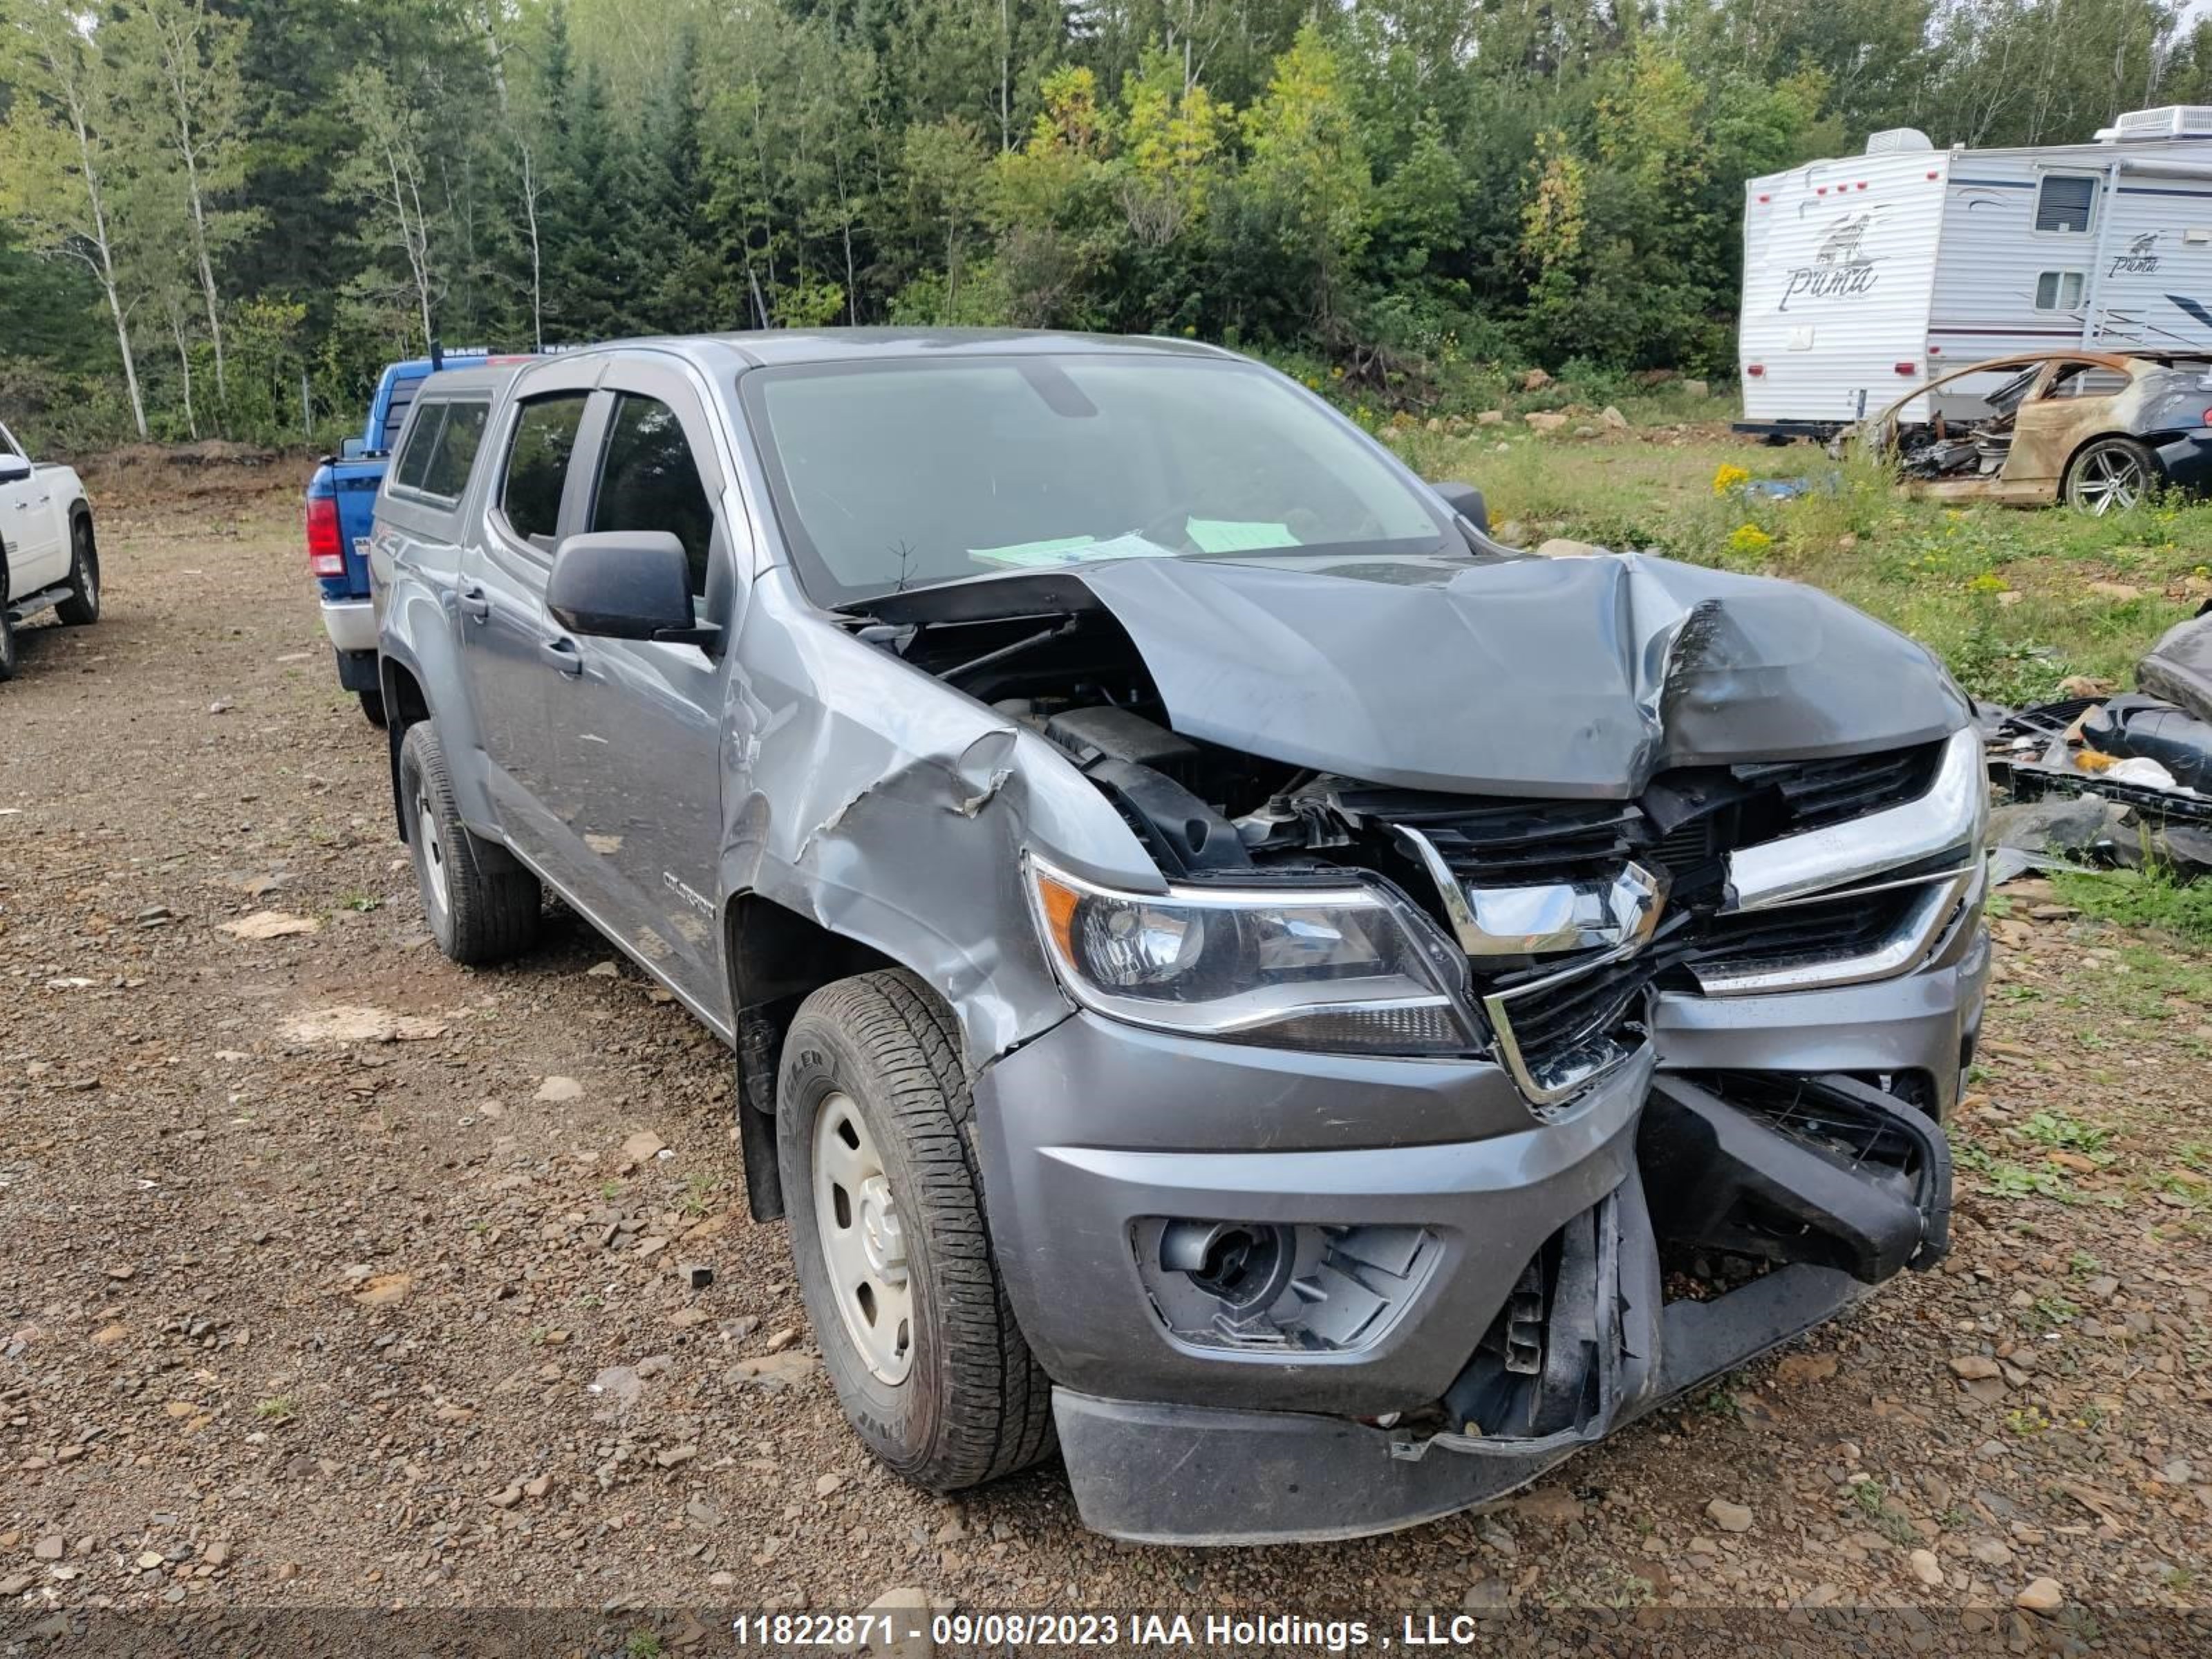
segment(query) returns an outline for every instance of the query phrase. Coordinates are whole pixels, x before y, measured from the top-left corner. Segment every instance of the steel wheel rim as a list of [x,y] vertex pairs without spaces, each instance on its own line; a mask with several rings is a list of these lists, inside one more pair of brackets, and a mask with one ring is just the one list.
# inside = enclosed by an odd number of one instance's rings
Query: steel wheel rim
[[81,591],[84,601],[88,606],[96,606],[99,597],[99,579],[96,560],[81,550],[80,555]]
[[2103,516],[2116,505],[2124,511],[2135,506],[2141,498],[2145,483],[2142,467],[2136,457],[2121,451],[2099,450],[2084,458],[2081,477],[2076,485],[2076,498],[2093,516]]
[[846,1332],[873,1376],[889,1386],[902,1383],[911,1370],[913,1354],[913,1291],[902,1217],[867,1126],[854,1102],[842,1091],[831,1091],[817,1107],[812,1146],[812,1183],[817,1229],[830,1290]]
[[418,793],[416,803],[416,844],[420,848],[426,892],[434,911],[442,915],[449,907],[448,872],[436,819],[426,793]]

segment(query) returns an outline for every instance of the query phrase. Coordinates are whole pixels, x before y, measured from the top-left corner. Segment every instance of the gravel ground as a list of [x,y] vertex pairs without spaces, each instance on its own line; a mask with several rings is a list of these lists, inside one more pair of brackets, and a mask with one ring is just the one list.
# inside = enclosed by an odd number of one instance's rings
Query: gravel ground
[[93,630],[27,629],[21,676],[0,698],[0,1614],[185,1607],[857,1607],[899,1586],[962,1607],[1437,1609],[1895,1607],[1958,1611],[2005,1635],[2028,1588],[2038,1635],[2122,1609],[2199,1607],[2212,1563],[2212,1417],[2207,1411],[2212,969],[2083,921],[2032,888],[2011,892],[1984,1079],[1967,1105],[1956,1250],[1939,1273],[1908,1276],[1807,1343],[1630,1431],[1510,1504],[1381,1540],[1225,1553],[1124,1547],[1083,1532],[1055,1467],[947,1502],[903,1486],[861,1455],[812,1357],[781,1228],[746,1220],[721,1050],[574,921],[518,968],[458,970],[429,945],[390,814],[383,741],[335,686],[302,566],[295,467],[174,469],[141,460],[88,477],[103,526],[108,617]]

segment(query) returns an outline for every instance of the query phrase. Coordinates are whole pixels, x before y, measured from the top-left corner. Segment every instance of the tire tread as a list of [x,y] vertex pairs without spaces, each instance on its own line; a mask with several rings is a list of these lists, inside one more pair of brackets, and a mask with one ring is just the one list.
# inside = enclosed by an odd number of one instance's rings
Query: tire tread
[[501,869],[479,855],[479,841],[464,824],[454,801],[448,771],[433,726],[427,720],[410,726],[402,742],[402,782],[411,772],[419,774],[429,794],[447,849],[450,939],[438,940],[448,958],[465,965],[483,965],[507,960],[526,951],[537,940],[542,921],[543,890],[534,874],[507,860]]
[[973,1129],[974,1102],[953,1015],[916,976],[903,969],[884,969],[840,981],[813,994],[800,1010],[799,1022],[816,1020],[837,1027],[866,1058],[919,1187],[902,1201],[919,1210],[939,1290],[947,1377],[938,1435],[917,1466],[901,1472],[936,1491],[953,1491],[1009,1474],[1045,1458],[1054,1448],[1049,1380],[1021,1335],[991,1243]]

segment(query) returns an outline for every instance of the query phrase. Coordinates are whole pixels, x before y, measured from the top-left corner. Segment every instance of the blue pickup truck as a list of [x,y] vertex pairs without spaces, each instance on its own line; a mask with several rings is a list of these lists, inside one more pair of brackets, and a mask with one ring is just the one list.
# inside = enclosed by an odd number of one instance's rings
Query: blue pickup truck
[[380,727],[386,722],[376,660],[377,629],[372,610],[367,552],[377,493],[421,384],[438,368],[526,361],[526,356],[493,356],[484,347],[446,349],[434,345],[432,356],[394,362],[383,369],[362,435],[346,439],[340,454],[324,457],[307,488],[305,528],[311,569],[319,585],[322,623],[332,646],[340,687],[358,695],[366,718]]

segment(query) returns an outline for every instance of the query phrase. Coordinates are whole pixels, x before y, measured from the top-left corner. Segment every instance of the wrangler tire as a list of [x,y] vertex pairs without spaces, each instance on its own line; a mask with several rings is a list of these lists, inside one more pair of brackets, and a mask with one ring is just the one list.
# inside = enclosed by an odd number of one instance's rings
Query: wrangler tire
[[[973,1101],[952,1015],[918,978],[903,970],[882,970],[839,981],[812,994],[801,1006],[784,1042],[776,1098],[778,1163],[798,1279],[829,1377],[848,1419],[871,1451],[896,1473],[933,1492],[950,1492],[1018,1471],[1047,1456],[1054,1448],[1048,1380],[1028,1348],[1012,1313],[986,1224],[972,1127]],[[849,1264],[854,1243],[837,1237],[862,1223],[859,1195],[848,1189],[864,1166],[825,1161],[818,1184],[816,1152],[842,1127],[889,1194],[896,1232],[904,1288],[864,1304],[833,1268],[833,1250]],[[870,1332],[875,1358],[853,1333],[894,1310],[911,1324],[909,1346],[886,1361],[884,1333]]]
[[408,841],[426,921],[441,951],[453,962],[473,966],[507,960],[527,949],[539,934],[543,891],[536,877],[516,862],[505,848],[478,838],[465,826],[454,802],[448,772],[432,723],[422,720],[407,728],[400,751],[401,800],[408,827]]

